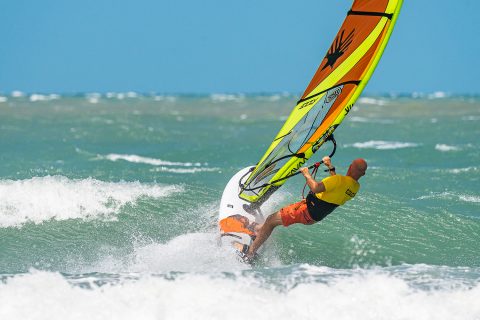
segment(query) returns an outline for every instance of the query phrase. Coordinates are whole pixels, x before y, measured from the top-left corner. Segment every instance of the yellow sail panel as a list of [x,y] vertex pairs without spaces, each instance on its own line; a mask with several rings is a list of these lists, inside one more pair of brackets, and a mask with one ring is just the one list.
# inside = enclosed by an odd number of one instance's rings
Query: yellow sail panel
[[270,146],[253,171],[243,183],[240,197],[251,202],[261,201],[268,192],[281,185],[302,166],[333,132],[350,110],[371,76],[381,56],[388,41],[402,4],[402,0],[355,0],[343,24],[311,81],[294,109]]

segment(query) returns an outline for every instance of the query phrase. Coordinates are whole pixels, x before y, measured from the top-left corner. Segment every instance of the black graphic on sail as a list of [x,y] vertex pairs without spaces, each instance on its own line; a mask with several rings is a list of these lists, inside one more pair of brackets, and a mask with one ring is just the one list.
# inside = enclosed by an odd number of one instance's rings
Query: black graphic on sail
[[329,66],[333,68],[334,64],[348,49],[353,40],[355,29],[354,29],[346,36],[345,40],[344,38],[345,29],[337,36],[325,57],[327,61],[326,65],[321,69],[323,70]]

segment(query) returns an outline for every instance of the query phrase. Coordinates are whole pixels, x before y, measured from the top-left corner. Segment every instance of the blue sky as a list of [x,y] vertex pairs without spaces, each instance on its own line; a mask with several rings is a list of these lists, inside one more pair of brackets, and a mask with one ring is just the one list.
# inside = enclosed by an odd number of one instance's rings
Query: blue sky
[[[29,92],[58,93],[125,91],[170,93],[189,93],[238,92],[251,93],[283,91],[301,93],[309,82],[340,26],[352,2],[334,0],[244,0],[240,1],[218,0],[195,1],[191,0],[84,0],[80,1],[52,0],[34,1],[18,0],[12,1],[0,0],[2,9],[0,13],[0,92],[8,93],[13,90]],[[366,89],[368,93],[399,93],[443,91],[462,94],[479,94],[480,90],[478,80],[479,64],[480,1],[468,0],[405,0],[402,11],[390,42],[380,63]]]

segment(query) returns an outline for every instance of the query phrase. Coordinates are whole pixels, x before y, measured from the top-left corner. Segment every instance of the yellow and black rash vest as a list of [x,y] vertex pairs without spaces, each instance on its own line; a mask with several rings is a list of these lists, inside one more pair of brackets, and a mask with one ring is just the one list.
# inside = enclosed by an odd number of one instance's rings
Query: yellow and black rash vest
[[311,193],[306,197],[308,210],[312,218],[316,221],[320,221],[333,211],[337,207],[344,204],[346,201],[350,200],[354,197],[360,188],[360,184],[352,178],[348,176],[336,175],[322,179],[322,183],[324,184],[326,190],[323,192],[315,194]]
[[323,192],[315,194],[317,198],[326,202],[338,205],[343,205],[347,201],[352,199],[356,194],[360,188],[360,184],[355,180],[349,176],[335,175],[323,179],[322,182],[324,185],[326,190]]

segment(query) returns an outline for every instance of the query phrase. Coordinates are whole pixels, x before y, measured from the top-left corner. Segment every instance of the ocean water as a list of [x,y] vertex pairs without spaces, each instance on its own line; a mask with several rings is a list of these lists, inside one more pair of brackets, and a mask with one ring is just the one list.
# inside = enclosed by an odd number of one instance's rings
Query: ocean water
[[[0,96],[0,319],[271,319],[480,319],[480,98],[473,96],[451,96],[444,94],[362,97],[335,134],[339,148],[331,161],[342,174],[353,158],[364,157],[370,165],[358,196],[317,225],[277,228],[266,245],[262,260],[253,268],[237,261],[229,250],[218,247],[217,212],[223,188],[235,172],[258,161],[295,104],[296,94],[264,95],[218,94],[195,96],[175,96],[129,93],[62,95],[23,94],[16,92]],[[274,195],[263,211],[271,212],[300,199],[304,179],[293,177]],[[330,151],[328,145],[313,157],[315,162]]]

